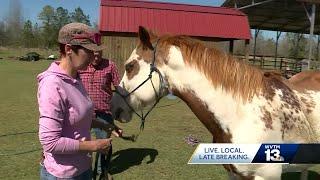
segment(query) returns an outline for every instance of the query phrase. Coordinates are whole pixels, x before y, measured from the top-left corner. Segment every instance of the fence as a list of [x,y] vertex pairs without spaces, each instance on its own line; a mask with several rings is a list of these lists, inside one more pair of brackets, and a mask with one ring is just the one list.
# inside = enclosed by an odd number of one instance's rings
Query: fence
[[[320,69],[320,62],[316,61],[309,61],[305,59],[300,58],[300,59],[289,58],[285,57],[279,57],[276,59],[272,56],[255,56],[255,59],[253,56],[249,56],[249,64],[256,66],[266,71],[279,71],[284,77],[289,78],[295,74],[296,74],[304,70],[313,69]],[[238,59],[243,60],[246,58],[243,56],[235,55]]]

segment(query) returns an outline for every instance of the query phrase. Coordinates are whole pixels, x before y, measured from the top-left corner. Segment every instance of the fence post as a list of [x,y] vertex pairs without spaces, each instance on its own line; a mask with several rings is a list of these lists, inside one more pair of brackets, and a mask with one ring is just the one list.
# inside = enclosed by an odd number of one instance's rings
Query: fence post
[[245,40],[245,59],[248,64],[250,63],[249,57],[250,45],[249,47],[250,40]]

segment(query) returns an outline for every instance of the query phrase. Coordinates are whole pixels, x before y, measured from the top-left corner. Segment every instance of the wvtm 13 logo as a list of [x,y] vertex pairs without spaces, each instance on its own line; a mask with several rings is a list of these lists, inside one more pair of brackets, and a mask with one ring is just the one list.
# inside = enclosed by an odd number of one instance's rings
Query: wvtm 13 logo
[[281,156],[281,152],[280,145],[264,145],[265,149],[265,152],[264,150],[266,157],[266,162],[283,162],[284,160],[285,159]]

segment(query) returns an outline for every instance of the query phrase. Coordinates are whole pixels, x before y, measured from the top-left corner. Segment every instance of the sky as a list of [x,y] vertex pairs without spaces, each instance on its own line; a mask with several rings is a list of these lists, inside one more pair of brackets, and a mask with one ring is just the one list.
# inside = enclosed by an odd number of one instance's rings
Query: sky
[[[30,20],[33,22],[38,22],[38,15],[42,9],[45,5],[49,5],[55,8],[60,7],[60,6],[66,9],[70,12],[74,10],[75,8],[80,7],[84,12],[90,16],[90,22],[98,22],[99,10],[100,0],[20,0],[22,8],[22,12],[25,20]],[[223,0],[168,0],[156,0],[162,2],[170,2],[188,4],[194,4],[210,6],[220,6],[223,2]],[[4,20],[7,16],[9,10],[10,2],[12,0],[0,0],[0,20]]]
[[[74,11],[75,8],[79,7],[83,10],[86,15],[89,15],[91,22],[98,22],[99,16],[99,10],[100,0],[18,0],[21,4],[24,20],[30,20],[33,22],[39,22],[38,18],[38,14],[40,13],[42,9],[45,5],[49,5],[55,8],[60,7],[60,6],[68,10],[69,12]],[[160,2],[169,2],[187,4],[192,4],[210,6],[220,6],[225,0],[153,0]],[[0,20],[3,20],[7,18],[9,9],[10,2],[11,0],[0,0]],[[274,38],[276,33],[266,31],[262,34],[269,38]]]
[[[84,12],[84,13],[89,15],[90,17],[90,21],[93,22],[97,22],[98,20],[99,5],[100,1],[98,0],[20,0],[22,12],[23,16],[25,20],[30,20],[33,22],[38,22],[38,15],[41,11],[44,6],[49,5],[55,8],[60,7],[66,8],[70,12],[74,10],[75,8],[80,7]],[[10,0],[0,0],[0,19],[2,20],[6,18],[9,10]]]

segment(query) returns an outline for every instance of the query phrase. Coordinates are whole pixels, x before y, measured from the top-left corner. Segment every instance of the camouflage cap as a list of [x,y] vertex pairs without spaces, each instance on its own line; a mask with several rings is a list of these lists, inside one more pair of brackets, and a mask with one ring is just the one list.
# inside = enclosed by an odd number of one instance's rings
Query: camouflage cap
[[87,49],[94,51],[100,51],[104,49],[105,49],[105,47],[101,45],[101,35],[95,31],[87,25],[82,23],[69,23],[61,28],[59,32],[58,38],[58,42],[63,44],[78,45],[79,45]]

